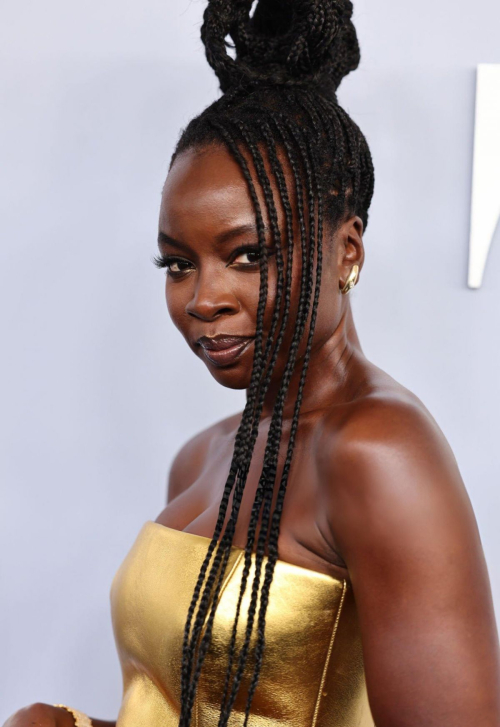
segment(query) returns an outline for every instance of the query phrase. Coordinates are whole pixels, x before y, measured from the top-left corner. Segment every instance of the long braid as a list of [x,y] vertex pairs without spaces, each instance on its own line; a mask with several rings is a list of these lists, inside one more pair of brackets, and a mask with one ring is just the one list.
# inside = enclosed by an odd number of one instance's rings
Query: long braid
[[[198,663],[199,667],[195,673],[193,680],[192,693],[188,701],[188,710],[190,709],[197,681],[203,660],[206,653],[206,644],[208,644],[213,621],[213,615],[215,611],[215,607],[213,606],[208,620],[205,633],[201,642],[198,657]],[[238,492],[236,489],[233,504],[233,509],[236,505],[239,509],[240,498],[238,496]],[[223,582],[219,580],[214,597],[214,604],[217,599],[218,593]],[[271,203],[268,196],[267,201],[269,206],[271,207]],[[237,156],[234,146],[232,149],[233,153]],[[226,554],[225,562],[227,563],[227,557],[229,553]],[[300,184],[297,189],[300,194]],[[261,174],[264,169],[260,166]],[[228,137],[226,133],[226,141],[228,141]],[[223,573],[223,568],[219,573]],[[255,155],[255,150],[252,151]],[[272,207],[271,209],[271,216],[272,214]]]
[[[265,139],[273,173],[279,190],[281,203],[285,212],[286,224],[286,238],[288,242],[287,271],[292,270],[294,247],[292,243],[293,239],[293,226],[292,209],[281,164],[277,156],[273,138],[268,123],[264,122],[261,127],[263,131]],[[223,710],[224,710],[229,678],[231,671],[233,656],[235,637],[242,597],[245,587],[246,578],[249,567],[251,549],[253,543],[258,511],[254,504],[250,521],[248,542],[250,546],[246,548],[245,557],[245,567],[242,578],[242,584],[240,592],[229,650],[230,654],[230,661],[224,687]],[[289,312],[291,285],[291,276],[287,275],[282,328],[288,319]],[[256,504],[261,499],[256,494]],[[224,718],[224,711],[221,716],[221,723]],[[262,485],[262,480],[259,489],[260,494]]]
[[[233,502],[233,511],[223,541],[228,533],[232,537],[241,499],[242,488],[236,487]],[[266,188],[266,200],[270,211],[274,235],[279,239],[280,234],[276,216],[272,201],[272,193],[270,187]],[[206,651],[204,644],[208,644],[215,608],[210,613],[208,624],[201,644],[198,659],[200,668]],[[198,613],[198,620],[195,624],[191,645],[193,650],[196,643],[196,633],[200,629],[203,622],[203,615],[204,609],[200,607]],[[240,163],[244,163],[242,158],[228,132],[224,130],[224,136],[226,141],[230,146],[232,151]],[[199,672],[199,668],[193,678],[192,686],[191,690],[192,694],[187,698],[187,709],[189,710],[193,698]],[[277,295],[277,303],[275,313],[272,318],[274,322],[271,329],[272,334],[278,319],[279,305],[281,294],[281,285]],[[225,568],[225,566],[219,572],[218,581],[216,587],[216,594],[220,588]],[[214,578],[218,562],[214,561],[212,568],[212,573]],[[273,367],[273,361],[267,376],[269,380]],[[284,323],[282,323],[282,329],[280,333],[281,339],[284,328]],[[257,205],[257,198],[254,191],[254,201]],[[269,336],[268,342],[272,343],[272,336]],[[258,431],[258,425],[255,428],[255,437]],[[279,346],[277,346],[274,357],[275,360],[277,352]],[[265,386],[262,395],[262,402],[265,392]],[[227,565],[228,550],[225,559]],[[208,587],[205,592],[208,593]],[[260,167],[261,171],[264,167]]]
[[[290,131],[275,118],[275,125],[280,131],[282,141],[289,154],[289,160],[294,171],[296,189],[299,213],[299,226],[301,230],[301,238],[304,242],[306,231],[303,212],[302,201],[302,196],[301,177],[291,144],[288,138]],[[302,315],[302,325],[297,327],[295,339],[291,347],[291,355],[289,359],[288,373],[291,374],[295,360],[295,356],[298,345],[305,323],[306,316]],[[307,270],[308,254],[308,250],[305,244],[302,245],[303,255],[303,274],[309,273],[307,276],[310,289],[312,282],[312,272]],[[313,231],[314,217],[314,212],[312,212],[310,220],[310,230]],[[205,633],[205,637],[208,637],[211,627],[210,625]],[[311,205],[312,197],[311,192],[309,192],[309,202]],[[298,141],[297,131],[293,136]],[[303,305],[298,304],[301,309],[303,314]],[[259,549],[259,555],[262,559],[261,549]],[[309,296],[305,296],[308,303]],[[281,407],[284,402],[283,395]],[[285,382],[289,377],[284,377]],[[214,608],[210,614],[213,614]],[[261,530],[261,533],[266,531]]]
[[[271,186],[265,170],[262,155],[253,140],[250,131],[241,123],[237,123],[238,129],[250,152],[260,185],[263,190],[269,214],[273,237],[276,243],[278,278],[275,305],[267,343],[272,344],[280,313],[283,288],[283,260],[281,248],[281,233],[278,223],[278,219]],[[236,636],[242,599],[246,589],[246,584],[250,568],[250,554],[253,548],[254,539],[258,516],[258,508],[254,506],[248,530],[248,540],[245,555],[245,561],[229,649],[229,663],[224,686],[224,692],[222,704],[226,702],[233,662]],[[283,338],[287,322],[291,287],[291,264],[293,252],[291,229],[291,208],[287,218],[287,232],[289,243],[288,247],[289,253],[285,286],[285,300],[284,311],[270,363],[264,379],[261,394],[257,408],[261,411],[268,384],[273,371]],[[286,186],[283,186],[284,179],[282,170],[278,170],[275,158],[272,158],[272,166],[278,185],[281,203],[284,204],[287,197]],[[255,506],[260,505],[262,488],[270,478],[269,466],[263,472],[255,499]],[[258,421],[255,420],[255,437],[258,432]],[[268,153],[272,157],[272,151],[267,148]]]
[[[260,532],[259,544],[257,554],[256,574],[252,591],[252,599],[248,614],[248,618],[245,642],[242,648],[238,670],[236,675],[230,702],[228,706],[231,706],[235,696],[235,687],[237,687],[240,681],[245,662],[254,614],[259,580],[258,576],[263,555],[262,546],[265,534],[265,530],[264,526],[265,520],[263,516],[263,525]],[[264,459],[267,460],[267,455],[278,449],[277,445],[272,440],[271,436],[273,432],[279,432],[280,427],[276,428],[276,412],[273,417],[273,421],[270,430],[266,452]],[[275,477],[275,470],[270,477],[268,472],[264,471],[261,483],[266,484],[266,479],[273,484]],[[249,547],[252,543],[253,538],[249,538],[246,551],[246,557],[248,558],[251,551]],[[252,514],[254,518],[257,511],[255,505]],[[224,713],[221,713],[221,723],[223,723]],[[266,491],[269,492],[269,486]],[[249,531],[253,529],[250,526]],[[272,458],[275,460],[276,455]],[[279,446],[279,439],[277,443]]]
[[[273,489],[268,487],[266,491],[266,501],[262,524],[257,551],[256,562],[256,573],[255,577],[251,603],[249,609],[249,620],[247,627],[245,642],[242,648],[242,652],[240,656],[240,663],[233,687],[231,706],[236,694],[236,689],[239,684],[245,662],[246,653],[248,646],[256,600],[258,579],[264,553],[263,549],[267,528],[268,513],[266,514],[266,509],[269,510],[269,494],[272,494]],[[273,422],[275,426],[275,434],[278,434],[273,444],[270,432],[266,454],[274,450],[276,456],[279,446],[281,435],[281,420],[282,408],[284,401],[284,395],[275,407],[273,415]],[[293,353],[297,349],[292,345],[292,365],[288,364],[288,369],[283,378],[282,389],[280,393],[286,392],[289,380],[289,376],[293,370],[294,359]],[[300,329],[298,326],[297,333],[295,343],[300,339]],[[271,484],[274,484],[275,471],[272,477]],[[223,724],[224,715],[222,713],[220,723]]]
[[[246,661],[253,622],[260,580],[260,571],[264,554],[263,547],[265,542],[267,527],[266,506],[268,502],[269,493],[272,494],[276,473],[277,458],[281,436],[281,414],[275,407],[270,427],[264,460],[268,465],[263,471],[259,484],[258,494],[264,493],[264,509],[258,543],[257,550],[256,566],[252,591],[251,601],[248,612],[248,617],[244,643],[241,650],[238,668],[233,683],[233,687],[227,707],[227,713],[221,712],[220,725],[224,724],[226,714],[228,716],[238,688]],[[262,497],[256,497],[251,515],[251,520],[249,528],[249,536],[245,553],[245,573],[248,572],[253,545],[256,520],[260,511]],[[243,590],[243,583],[240,593],[240,603]]]
[[[265,576],[261,594],[261,603],[258,626],[258,639],[255,650],[255,665],[246,709],[244,727],[246,727],[250,712],[250,705],[258,680],[260,672],[265,642],[265,619],[269,598],[269,592],[278,555],[277,547],[282,509],[288,480],[288,475],[294,448],[304,385],[307,373],[315,325],[320,290],[322,266],[323,212],[322,194],[317,167],[314,163],[314,153],[307,143],[311,169],[312,182],[317,201],[317,209],[318,219],[316,256],[317,264],[313,306],[310,326],[304,359],[294,411],[287,453],[279,487],[276,504],[272,516],[272,526],[269,541],[269,557],[266,565]],[[308,177],[308,186],[311,181]]]
[[[218,537],[222,529],[230,495],[240,469],[247,467],[248,451],[247,433],[252,419],[256,392],[262,369],[262,347],[263,317],[267,294],[267,268],[265,268],[261,280],[257,318],[254,360],[247,404],[239,430],[240,437],[237,436],[239,447],[235,452],[220,507],[215,530],[200,572],[188,613],[183,642],[183,660],[181,673],[182,703],[189,705],[188,693],[194,648],[201,629],[215,581],[215,573],[224,574],[224,568],[219,572],[222,551],[227,543],[227,539],[219,544]],[[240,163],[251,192],[257,219],[260,248],[265,256],[265,239],[264,226],[258,200],[250,173],[242,157]],[[200,602],[192,634],[189,640],[191,622],[212,553],[217,545],[217,549]]]

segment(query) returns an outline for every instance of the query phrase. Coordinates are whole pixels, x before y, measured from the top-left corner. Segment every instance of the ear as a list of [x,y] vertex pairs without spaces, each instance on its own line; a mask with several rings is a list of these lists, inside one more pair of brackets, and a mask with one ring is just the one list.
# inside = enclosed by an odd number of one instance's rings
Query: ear
[[339,288],[343,287],[354,265],[358,265],[361,272],[364,261],[363,228],[363,222],[359,216],[353,216],[342,223],[336,234]]

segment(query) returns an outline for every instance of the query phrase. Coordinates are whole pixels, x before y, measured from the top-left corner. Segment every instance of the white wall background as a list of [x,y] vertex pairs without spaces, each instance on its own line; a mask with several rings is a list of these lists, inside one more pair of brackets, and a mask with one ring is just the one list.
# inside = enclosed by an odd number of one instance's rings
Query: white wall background
[[[205,0],[88,0],[84,3],[3,0],[0,36],[0,227],[1,411],[1,515],[0,722],[18,707],[34,701],[65,702],[102,719],[116,719],[121,693],[121,678],[111,630],[108,595],[112,577],[146,519],[154,519],[164,506],[166,474],[173,454],[192,433],[242,406],[245,395],[218,386],[167,319],[162,273],[152,266],[161,189],[179,128],[217,96],[217,84],[204,59],[198,31]],[[363,54],[362,67],[345,80],[339,99],[363,128],[371,145],[377,173],[376,193],[366,237],[367,259],[360,285],[352,295],[358,328],[367,356],[417,393],[435,415],[453,447],[477,514],[498,611],[500,605],[499,460],[500,352],[498,321],[500,310],[500,234],[494,242],[482,290],[472,291],[466,287],[476,63],[499,62],[500,4],[494,0],[423,0],[418,3],[396,3],[392,0],[357,0],[355,16]]]

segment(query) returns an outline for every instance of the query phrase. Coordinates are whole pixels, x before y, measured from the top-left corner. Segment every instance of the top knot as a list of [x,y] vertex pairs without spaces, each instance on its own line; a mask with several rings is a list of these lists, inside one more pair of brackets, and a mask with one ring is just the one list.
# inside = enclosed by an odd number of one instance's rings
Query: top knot
[[[351,20],[353,9],[351,0],[259,0],[252,16],[253,0],[209,0],[205,11],[201,34],[206,51],[207,60],[217,75],[222,92],[258,85],[291,85],[314,86],[324,95],[335,98],[337,89],[344,76],[359,66],[360,54],[356,32]],[[228,35],[234,43],[235,59],[228,54]]]

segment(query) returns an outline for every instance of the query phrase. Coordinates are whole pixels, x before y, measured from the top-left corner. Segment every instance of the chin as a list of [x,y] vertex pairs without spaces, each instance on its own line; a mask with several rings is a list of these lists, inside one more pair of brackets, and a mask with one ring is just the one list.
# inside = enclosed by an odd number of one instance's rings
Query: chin
[[223,367],[207,366],[212,376],[218,383],[227,388],[238,390],[249,388],[251,377],[251,371],[246,370],[241,367],[236,366],[230,367]]

